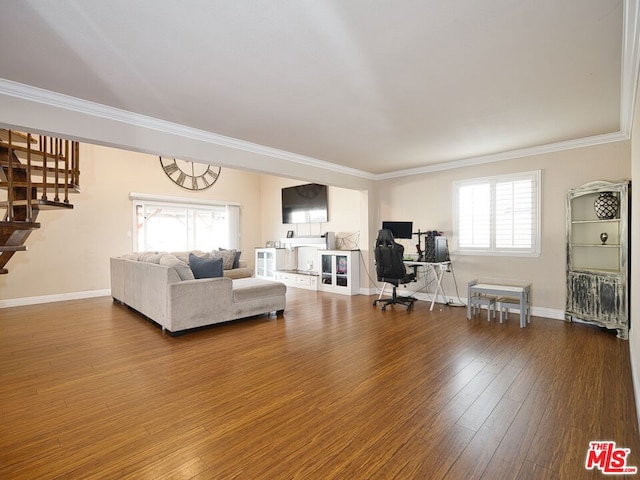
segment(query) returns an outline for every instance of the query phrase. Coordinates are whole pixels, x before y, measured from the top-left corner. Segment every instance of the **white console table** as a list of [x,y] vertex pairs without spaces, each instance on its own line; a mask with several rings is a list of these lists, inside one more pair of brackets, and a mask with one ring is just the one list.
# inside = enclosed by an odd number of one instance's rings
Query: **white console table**
[[520,302],[520,328],[525,327],[527,322],[530,322],[530,284],[520,285],[504,285],[488,283],[479,283],[475,280],[468,283],[467,312],[467,319],[471,319],[471,304],[470,299],[475,294],[483,294],[499,296],[506,296],[519,298]]

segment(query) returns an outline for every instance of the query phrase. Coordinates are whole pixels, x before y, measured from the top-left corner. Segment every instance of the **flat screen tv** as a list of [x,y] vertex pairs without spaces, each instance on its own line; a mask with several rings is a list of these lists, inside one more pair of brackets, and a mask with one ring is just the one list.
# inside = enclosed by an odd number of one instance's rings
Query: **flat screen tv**
[[382,229],[387,229],[391,231],[395,238],[404,239],[411,239],[413,235],[412,231],[413,227],[412,222],[402,222],[382,221]]
[[327,186],[313,183],[296,186],[282,188],[282,220],[284,224],[309,223],[322,223],[328,221],[328,205]]

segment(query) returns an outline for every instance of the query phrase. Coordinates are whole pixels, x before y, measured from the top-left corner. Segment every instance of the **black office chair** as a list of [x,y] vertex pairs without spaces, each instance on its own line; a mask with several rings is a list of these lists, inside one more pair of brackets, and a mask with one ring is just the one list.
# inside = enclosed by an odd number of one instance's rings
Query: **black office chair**
[[396,243],[393,235],[391,231],[386,229],[379,230],[374,249],[377,277],[378,281],[389,283],[393,286],[392,293],[392,297],[388,299],[378,299],[373,302],[373,307],[379,303],[383,303],[383,312],[389,304],[399,304],[407,306],[408,311],[413,305],[415,298],[411,297],[401,297],[397,295],[397,288],[399,284],[405,284],[415,280],[415,273],[407,273],[403,260],[404,252],[404,247],[400,244]]

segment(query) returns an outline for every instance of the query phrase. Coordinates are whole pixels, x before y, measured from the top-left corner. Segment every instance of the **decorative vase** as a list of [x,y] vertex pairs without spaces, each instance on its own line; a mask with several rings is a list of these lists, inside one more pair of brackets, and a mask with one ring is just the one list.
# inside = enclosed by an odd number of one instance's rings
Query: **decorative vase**
[[603,245],[605,245],[608,238],[608,234],[606,232],[602,232],[600,235],[600,239],[601,239]]
[[597,217],[602,220],[607,219],[611,219],[616,218],[617,212],[618,214],[619,201],[616,195],[612,192],[603,192],[599,194],[594,203],[594,209]]

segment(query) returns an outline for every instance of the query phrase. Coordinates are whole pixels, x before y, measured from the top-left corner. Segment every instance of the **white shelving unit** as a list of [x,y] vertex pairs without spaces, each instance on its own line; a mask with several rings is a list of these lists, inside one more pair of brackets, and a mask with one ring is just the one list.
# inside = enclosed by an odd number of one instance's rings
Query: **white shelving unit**
[[320,270],[320,282],[318,286],[318,290],[347,295],[355,295],[359,293],[359,250],[326,250],[318,252],[318,263]]
[[[569,320],[578,319],[611,329],[616,329],[619,338],[628,339],[629,317],[629,201],[630,185],[628,181],[612,182],[597,181],[589,183],[579,188],[568,192],[566,201],[567,221],[567,285],[565,318]],[[599,218],[595,211],[594,204],[601,194],[612,195],[618,205],[616,213],[608,218]]]
[[274,280],[276,279],[276,272],[285,268],[286,253],[285,249],[279,248],[255,248],[255,277],[263,279]]

